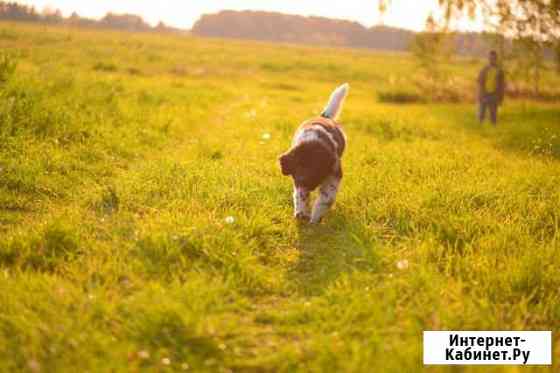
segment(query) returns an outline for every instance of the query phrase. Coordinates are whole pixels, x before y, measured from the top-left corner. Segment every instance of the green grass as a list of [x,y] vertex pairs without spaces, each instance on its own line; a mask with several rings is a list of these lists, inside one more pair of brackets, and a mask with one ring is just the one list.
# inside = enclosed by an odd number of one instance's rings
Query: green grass
[[[560,261],[558,235],[560,212],[560,105],[508,100],[497,128],[477,124],[473,104],[384,104],[377,101],[378,93],[396,86],[403,91],[419,75],[410,56],[357,50],[301,47],[168,36],[85,31],[1,23],[0,46],[18,57],[16,71],[0,90],[0,371],[121,371],[158,370],[223,372],[312,371],[414,372],[422,370],[422,330],[554,330],[555,367],[558,371],[560,312]],[[350,144],[344,161],[345,177],[336,207],[319,226],[299,226],[292,218],[290,180],[281,176],[275,159],[287,148],[297,124],[320,112],[334,86],[346,81],[352,86],[343,117]],[[479,65],[459,60],[453,67],[462,86],[472,86]],[[440,368],[426,369],[435,372],[516,372],[517,368]],[[560,83],[558,76],[549,76],[550,85]]]

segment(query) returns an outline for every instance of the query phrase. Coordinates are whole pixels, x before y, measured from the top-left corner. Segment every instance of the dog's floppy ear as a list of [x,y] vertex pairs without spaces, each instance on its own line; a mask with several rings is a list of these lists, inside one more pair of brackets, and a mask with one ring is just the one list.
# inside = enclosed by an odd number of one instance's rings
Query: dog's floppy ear
[[289,152],[284,154],[279,157],[279,161],[281,168],[282,174],[287,176],[293,174],[295,170],[295,157],[293,153]]

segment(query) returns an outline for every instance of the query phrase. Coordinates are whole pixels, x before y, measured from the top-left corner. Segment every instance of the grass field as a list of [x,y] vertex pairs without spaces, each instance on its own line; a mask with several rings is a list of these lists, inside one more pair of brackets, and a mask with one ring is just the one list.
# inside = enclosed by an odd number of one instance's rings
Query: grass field
[[[554,368],[429,368],[430,372],[481,372],[560,371],[560,282],[560,104],[507,101],[498,128],[476,123],[474,104],[380,104],[376,98],[379,90],[406,89],[418,72],[409,55],[262,44],[181,37],[78,30],[0,23],[0,48],[18,57],[16,71],[0,88],[0,371],[154,371],[263,372],[273,371],[354,372],[414,372],[422,370],[422,330],[554,330]],[[280,174],[276,159],[288,146],[297,124],[319,113],[333,88],[346,81],[352,86],[342,118],[350,141],[344,164],[345,176],[336,206],[320,226],[301,226],[292,219],[291,182]],[[468,90],[482,62],[462,60],[452,66],[458,85]],[[560,86],[560,77],[549,75],[548,84]]]

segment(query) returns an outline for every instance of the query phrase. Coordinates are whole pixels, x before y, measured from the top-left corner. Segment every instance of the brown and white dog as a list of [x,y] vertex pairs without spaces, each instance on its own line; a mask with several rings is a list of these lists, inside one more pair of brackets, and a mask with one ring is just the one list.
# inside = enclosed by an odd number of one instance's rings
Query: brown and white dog
[[[295,215],[297,219],[314,223],[319,223],[325,214],[334,203],[342,177],[341,159],[346,147],[346,136],[337,120],[342,109],[342,105],[348,93],[349,85],[345,84],[336,89],[332,94],[328,104],[320,117],[306,121],[299,127],[294,136],[291,149],[279,158],[282,174],[293,177],[294,189],[293,195]],[[318,187],[320,194],[311,212],[309,205],[309,197],[311,192]]]

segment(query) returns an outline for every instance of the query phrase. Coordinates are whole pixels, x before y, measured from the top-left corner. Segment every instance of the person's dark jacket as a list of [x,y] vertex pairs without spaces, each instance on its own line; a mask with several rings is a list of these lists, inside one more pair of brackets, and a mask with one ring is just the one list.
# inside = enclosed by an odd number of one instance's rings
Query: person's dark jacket
[[[479,98],[481,99],[489,95],[495,95],[495,96],[500,104],[503,101],[505,93],[505,76],[504,72],[499,66],[488,65],[482,69],[479,75],[478,81],[479,91]],[[492,82],[492,79],[495,79],[495,82]]]

